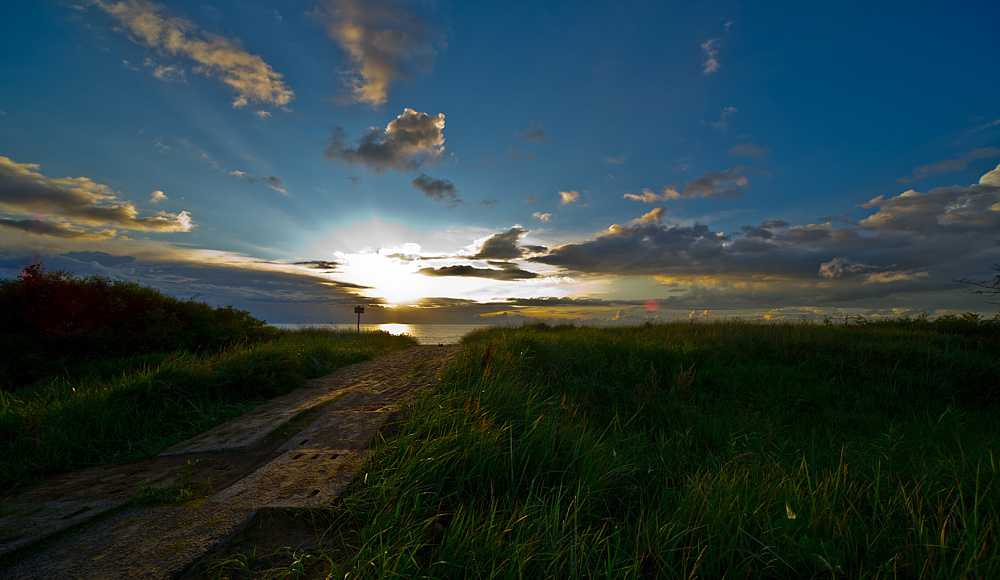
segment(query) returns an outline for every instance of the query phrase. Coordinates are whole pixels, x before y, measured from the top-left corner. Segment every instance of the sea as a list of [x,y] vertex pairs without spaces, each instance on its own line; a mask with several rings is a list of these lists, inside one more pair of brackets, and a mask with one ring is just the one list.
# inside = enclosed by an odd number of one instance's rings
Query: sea
[[[413,324],[388,323],[384,324],[360,324],[361,331],[371,331],[375,330],[386,331],[393,335],[408,335],[415,339],[420,345],[457,344],[463,336],[475,330],[488,327],[488,325],[458,324]],[[303,328],[325,328],[341,330],[354,330],[358,329],[358,324],[272,324],[276,327],[291,330]]]

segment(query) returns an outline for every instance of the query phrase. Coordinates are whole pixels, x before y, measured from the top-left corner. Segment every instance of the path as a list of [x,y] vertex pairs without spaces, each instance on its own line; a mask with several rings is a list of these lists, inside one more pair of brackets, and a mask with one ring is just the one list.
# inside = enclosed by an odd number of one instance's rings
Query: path
[[[346,486],[369,457],[372,440],[395,419],[411,392],[437,383],[440,368],[461,349],[457,346],[418,346],[340,369],[187,441],[175,445],[153,459],[137,463],[94,468],[52,477],[18,496],[4,500],[0,512],[0,558],[10,561],[50,544],[0,572],[0,578],[176,578],[211,551],[237,534],[262,510],[274,508],[308,508],[324,506]],[[197,500],[166,507],[135,507],[134,499],[140,491],[186,484],[197,489]]]

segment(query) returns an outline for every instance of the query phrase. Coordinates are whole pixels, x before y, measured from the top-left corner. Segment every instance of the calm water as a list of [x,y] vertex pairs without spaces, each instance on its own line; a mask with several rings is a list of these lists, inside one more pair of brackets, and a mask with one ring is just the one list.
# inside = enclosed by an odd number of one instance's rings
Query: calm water
[[[486,327],[486,325],[452,324],[404,324],[393,323],[389,324],[361,324],[361,330],[382,330],[394,335],[406,334],[417,340],[420,345],[457,344],[463,336],[474,330]],[[286,329],[295,329],[308,327],[315,328],[327,328],[352,330],[357,328],[357,324],[274,324],[273,326]]]

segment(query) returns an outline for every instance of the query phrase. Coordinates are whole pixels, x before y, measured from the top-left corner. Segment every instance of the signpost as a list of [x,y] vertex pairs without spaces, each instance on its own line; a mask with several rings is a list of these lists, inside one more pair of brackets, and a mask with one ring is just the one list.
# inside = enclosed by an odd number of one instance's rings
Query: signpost
[[364,307],[362,306],[355,306],[354,311],[358,316],[357,329],[360,334],[360,317],[364,312]]

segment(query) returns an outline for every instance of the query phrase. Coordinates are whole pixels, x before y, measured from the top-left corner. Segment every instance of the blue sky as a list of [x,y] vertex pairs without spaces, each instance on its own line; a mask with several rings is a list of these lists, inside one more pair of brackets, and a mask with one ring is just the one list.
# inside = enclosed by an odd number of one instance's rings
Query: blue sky
[[0,274],[8,278],[38,258],[49,268],[140,281],[177,296],[239,307],[271,322],[349,322],[358,303],[370,322],[514,322],[536,317],[595,322],[722,316],[819,319],[826,315],[894,316],[996,310],[953,279],[985,279],[1000,251],[1000,37],[996,2],[791,3],[787,2],[420,2],[338,0],[274,3],[252,1],[151,3],[145,0],[19,1],[5,7],[0,34]]

